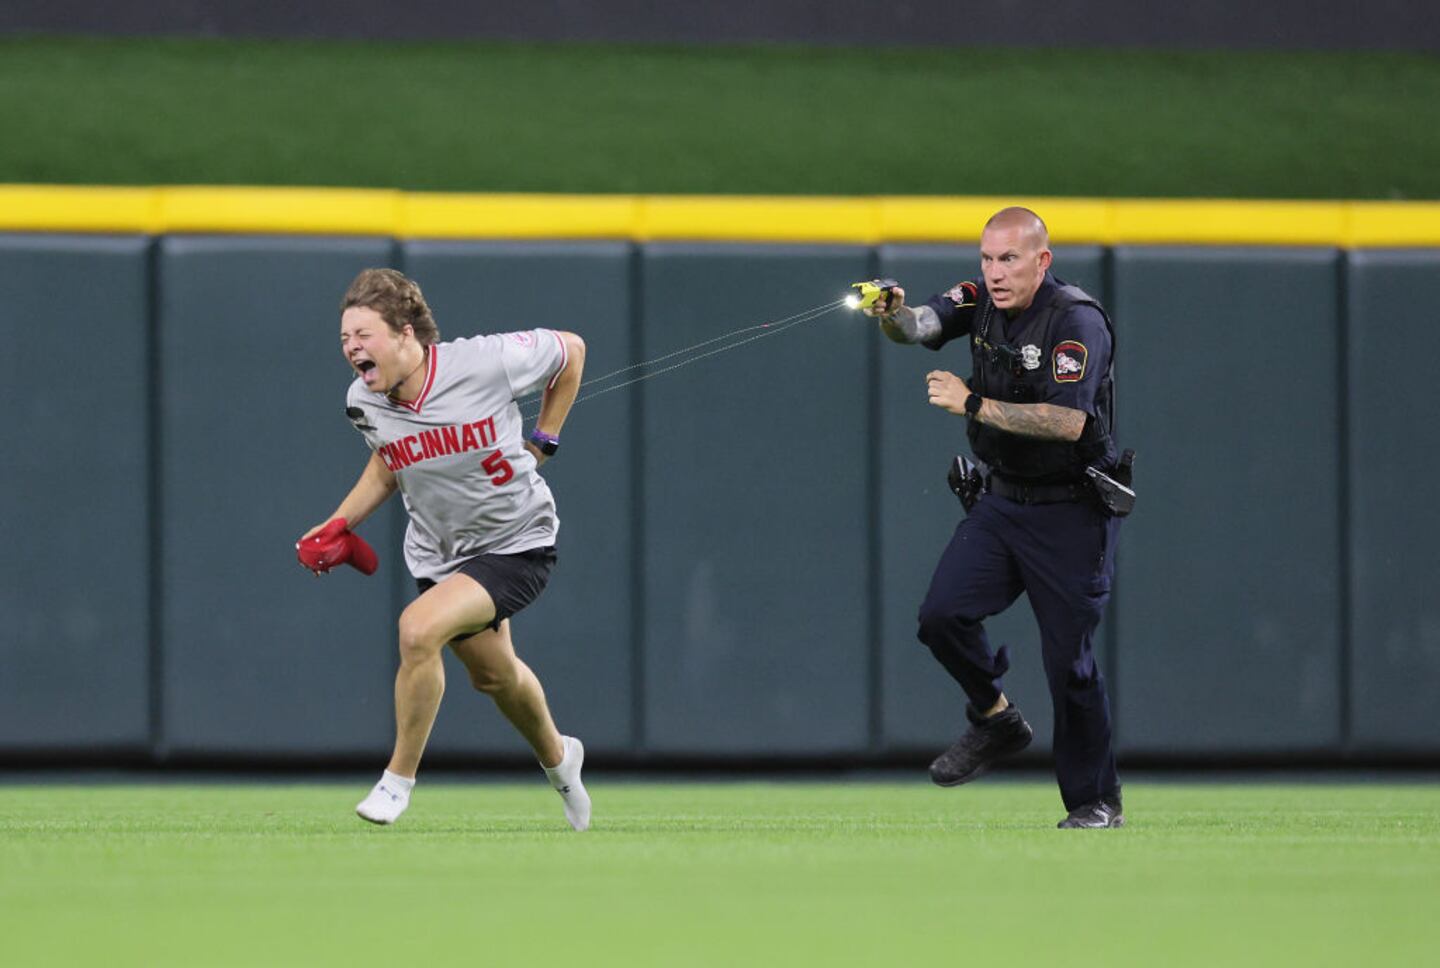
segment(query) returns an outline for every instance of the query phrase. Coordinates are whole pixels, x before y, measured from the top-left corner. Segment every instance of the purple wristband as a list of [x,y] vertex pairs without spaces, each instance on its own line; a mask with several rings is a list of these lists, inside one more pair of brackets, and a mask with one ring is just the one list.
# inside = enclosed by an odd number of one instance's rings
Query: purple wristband
[[559,442],[559,437],[548,434],[537,428],[531,431],[528,437],[529,442],[533,444],[546,456],[551,456],[558,450]]

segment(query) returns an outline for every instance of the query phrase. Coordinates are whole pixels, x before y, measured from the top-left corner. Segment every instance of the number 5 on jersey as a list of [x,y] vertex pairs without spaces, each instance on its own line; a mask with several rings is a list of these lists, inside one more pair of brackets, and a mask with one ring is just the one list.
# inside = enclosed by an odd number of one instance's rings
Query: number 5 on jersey
[[504,458],[501,450],[497,449],[486,456],[482,462],[482,468],[488,474],[492,475],[490,479],[493,485],[500,486],[511,480],[514,476],[513,468],[509,461]]

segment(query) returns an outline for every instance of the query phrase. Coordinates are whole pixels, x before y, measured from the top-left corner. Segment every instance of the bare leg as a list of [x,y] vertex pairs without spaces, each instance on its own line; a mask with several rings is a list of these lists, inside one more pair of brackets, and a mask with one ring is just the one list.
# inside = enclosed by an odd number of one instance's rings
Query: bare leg
[[510,634],[510,624],[507,620],[494,630],[487,629],[462,640],[452,642],[451,646],[466,667],[474,687],[491,696],[499,709],[529,743],[545,771],[547,779],[563,800],[566,820],[577,832],[588,829],[591,816],[591,799],[581,778],[585,749],[578,738],[560,736],[550,714],[542,686],[532,670],[515,656]]
[[507,619],[495,630],[487,629],[462,640],[451,643],[452,648],[465,666],[476,689],[490,696],[500,711],[530,745],[543,767],[554,767],[560,763],[564,755],[561,737],[552,719],[540,681],[530,668],[515,655],[510,634],[510,624]]
[[415,777],[444,692],[444,673],[441,651],[451,639],[483,627],[493,619],[496,609],[487,591],[470,577],[456,574],[441,582],[420,596],[402,614],[399,625],[400,655],[401,663],[395,682],[396,740],[388,770],[407,779]]

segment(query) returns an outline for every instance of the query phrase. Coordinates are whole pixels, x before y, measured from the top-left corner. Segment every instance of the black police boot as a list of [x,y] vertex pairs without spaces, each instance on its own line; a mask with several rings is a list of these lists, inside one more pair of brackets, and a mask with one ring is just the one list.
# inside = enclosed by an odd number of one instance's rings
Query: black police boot
[[960,739],[940,755],[930,766],[930,776],[935,784],[948,787],[963,784],[977,778],[999,759],[1027,748],[1033,738],[1033,731],[1013,704],[991,718],[985,718],[967,704],[966,713],[972,725]]
[[1067,817],[1056,826],[1061,829],[1090,828],[1118,828],[1124,826],[1124,819],[1120,797],[1116,795],[1081,805],[1070,811]]

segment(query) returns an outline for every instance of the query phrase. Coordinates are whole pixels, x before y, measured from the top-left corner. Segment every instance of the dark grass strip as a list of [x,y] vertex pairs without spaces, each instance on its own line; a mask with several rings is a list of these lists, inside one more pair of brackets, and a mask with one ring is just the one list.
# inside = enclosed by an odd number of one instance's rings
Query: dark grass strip
[[341,42],[5,38],[0,50],[0,182],[372,186],[451,191],[845,194],[1051,194],[1087,196],[1440,199],[1440,125],[1427,123],[1440,99],[1440,58],[1414,54],[961,50],[863,52],[851,49]]

